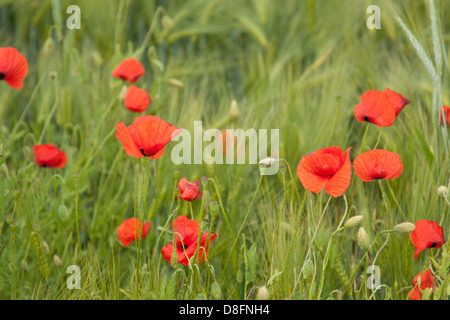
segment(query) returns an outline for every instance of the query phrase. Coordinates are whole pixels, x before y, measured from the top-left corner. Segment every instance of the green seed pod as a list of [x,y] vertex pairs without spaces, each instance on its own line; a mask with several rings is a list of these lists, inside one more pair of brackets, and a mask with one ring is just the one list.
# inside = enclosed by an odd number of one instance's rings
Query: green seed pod
[[399,224],[394,227],[394,231],[399,234],[403,234],[410,233],[415,229],[415,225],[409,222],[405,222]]
[[13,216],[7,216],[6,219],[7,224],[9,224],[13,223],[14,219]]
[[367,233],[363,227],[360,227],[358,231],[358,233],[357,237],[358,243],[362,251],[367,252],[369,249],[370,245],[370,241],[369,237]]

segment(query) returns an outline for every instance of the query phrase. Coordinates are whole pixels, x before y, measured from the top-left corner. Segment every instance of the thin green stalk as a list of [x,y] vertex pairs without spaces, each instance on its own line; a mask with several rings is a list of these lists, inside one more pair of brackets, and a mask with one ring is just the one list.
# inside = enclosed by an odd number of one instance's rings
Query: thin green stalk
[[280,206],[276,227],[273,235],[269,263],[267,278],[267,281],[269,281],[270,277],[273,272],[273,264],[272,266],[273,260],[273,254],[276,237],[283,210],[284,205],[286,196],[286,186],[285,177],[284,175],[282,176],[283,182],[283,197],[282,202]]
[[317,299],[320,300],[320,297],[322,290],[324,282],[324,278],[326,269],[328,262],[330,251],[331,246],[334,238],[339,232],[345,229],[346,228],[342,227],[343,224],[348,214],[348,203],[345,194],[343,196],[345,204],[345,208],[344,215],[336,231],[334,231],[330,238],[328,245],[323,263],[322,269],[322,273],[321,277],[320,282]]
[[[234,247],[235,247],[242,232],[245,225],[247,219],[250,213],[257,195],[260,188],[263,177],[263,175],[260,175],[259,181],[255,192],[250,205],[245,216],[240,228],[230,249],[230,252],[224,265],[225,270],[227,266],[230,259],[233,254]],[[223,272],[221,278],[221,280],[223,276],[225,272]]]

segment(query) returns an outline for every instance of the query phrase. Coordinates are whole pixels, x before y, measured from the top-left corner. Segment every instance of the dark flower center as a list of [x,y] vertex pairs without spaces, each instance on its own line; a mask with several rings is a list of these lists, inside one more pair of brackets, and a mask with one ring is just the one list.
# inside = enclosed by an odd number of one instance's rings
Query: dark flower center
[[0,80],[3,80],[5,77],[5,73],[1,72],[0,73]]
[[435,242],[434,241],[430,247],[432,248],[436,247],[437,243]]
[[364,121],[370,122],[369,118],[366,116],[364,116]]

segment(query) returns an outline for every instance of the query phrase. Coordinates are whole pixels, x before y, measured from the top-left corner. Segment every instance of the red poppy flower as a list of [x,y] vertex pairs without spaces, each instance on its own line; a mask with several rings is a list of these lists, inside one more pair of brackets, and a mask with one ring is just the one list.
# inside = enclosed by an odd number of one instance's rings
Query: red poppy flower
[[366,121],[370,122],[380,127],[387,127],[393,125],[394,121],[405,105],[409,104],[411,102],[396,92],[387,89],[383,91],[371,90],[366,92],[360,97],[361,103],[355,106],[354,112],[357,120],[361,122]]
[[297,168],[297,174],[304,188],[313,193],[319,193],[323,188],[330,195],[334,197],[339,197],[344,193],[350,184],[352,169],[349,154],[351,148],[349,148],[343,153],[340,147],[327,147],[314,152],[305,156],[303,156]]
[[[433,286],[433,292],[435,288],[435,283],[434,278],[429,268],[426,271],[422,272],[415,276],[413,280],[413,284],[414,288],[410,290],[408,294],[408,298],[411,300],[422,300],[422,291],[428,288],[432,288]],[[419,277],[420,279],[420,284],[418,287]]]
[[445,242],[443,234],[443,228],[439,226],[437,222],[426,220],[418,220],[415,224],[415,228],[412,232],[410,236],[411,241],[415,247],[415,254],[414,258],[418,257],[420,252],[426,249],[431,248],[440,248]]
[[125,59],[113,70],[112,75],[117,78],[120,78],[128,82],[133,83],[137,81],[145,72],[144,68],[138,60],[134,58],[129,58]]
[[131,244],[131,242],[138,240],[138,235],[142,232],[141,238],[145,237],[151,225],[152,222],[144,223],[142,227],[142,222],[136,218],[131,218],[122,222],[122,223],[117,229],[117,234],[120,241],[122,245],[127,246]]
[[443,127],[444,124],[444,120],[445,122],[447,127],[450,127],[450,107],[444,105],[443,107],[443,111],[441,108],[440,113],[440,122]]
[[52,144],[43,144],[41,145],[37,145],[33,146],[34,155],[36,163],[40,166],[43,167],[57,168],[61,168],[65,166],[67,161],[67,156],[63,151],[56,147]]
[[[176,243],[175,245],[178,262],[185,266],[189,266],[189,259],[193,257],[197,249],[198,235],[200,229],[200,225],[198,221],[191,220],[184,216],[179,216],[172,224],[173,229],[176,234]],[[209,248],[209,244],[218,236],[215,234],[210,234],[210,238],[208,244],[206,244],[208,236],[208,233],[202,233],[198,257],[199,262],[204,261],[207,256]],[[173,251],[173,241],[161,249],[164,258],[169,262],[171,262],[171,258]],[[205,253],[203,254],[204,249]]]
[[178,186],[179,190],[180,188],[180,198],[186,201],[192,201],[198,199],[202,197],[202,192],[199,187],[200,183],[199,179],[194,182],[193,183],[188,181],[186,177],[184,177],[179,181]]
[[23,81],[28,71],[28,66],[26,58],[14,48],[10,47],[0,48],[0,80],[5,80],[8,85],[13,88],[17,89],[21,89],[23,86]]
[[127,127],[121,122],[115,126],[117,130],[116,133],[116,137],[121,141],[126,153],[130,156],[137,158],[147,157],[152,159],[156,159],[162,156],[165,149],[165,145],[171,141],[173,137],[174,137],[180,133],[182,129],[176,127],[162,120],[156,116],[145,115],[135,118],[133,124]]
[[363,181],[367,182],[376,179],[394,179],[399,177],[403,170],[403,164],[398,154],[385,150],[379,149],[377,150],[373,150],[362,153],[354,160],[353,164],[356,175]]
[[151,102],[151,99],[148,92],[145,90],[132,85],[131,84],[127,91],[124,102],[126,108],[131,111],[136,112],[143,112],[147,109]]

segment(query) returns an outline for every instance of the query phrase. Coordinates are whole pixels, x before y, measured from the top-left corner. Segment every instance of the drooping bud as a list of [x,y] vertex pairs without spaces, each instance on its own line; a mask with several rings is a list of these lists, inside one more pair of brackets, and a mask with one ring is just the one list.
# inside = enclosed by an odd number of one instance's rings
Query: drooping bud
[[264,167],[271,167],[273,163],[274,164],[277,160],[277,159],[270,157],[263,159],[258,163],[259,166]]
[[171,86],[179,88],[183,88],[184,86],[183,82],[181,82],[181,81],[177,79],[172,78],[168,80],[168,82]]
[[363,227],[360,227],[358,231],[358,233],[357,237],[358,243],[362,251],[367,252],[369,249],[370,245],[370,241],[369,237],[367,233]]
[[309,278],[309,277],[312,273],[314,268],[314,264],[312,260],[310,259],[308,259],[305,263],[303,273],[303,278],[305,279]]
[[269,292],[266,286],[263,286],[259,288],[257,294],[257,300],[267,300],[269,297]]
[[353,217],[352,217],[347,220],[344,225],[345,228],[352,228],[357,226],[358,225],[359,225],[363,218],[363,215],[358,215]]
[[123,102],[124,101],[127,94],[128,88],[126,85],[123,85],[121,90],[119,94],[119,101]]
[[394,228],[394,231],[399,234],[403,234],[410,233],[415,229],[415,225],[412,223],[408,222],[404,222],[404,223],[397,224]]
[[231,104],[230,109],[229,115],[230,119],[234,120],[235,119],[239,116],[238,106],[236,100],[233,100]]
[[62,265],[62,262],[59,256],[55,254],[53,257],[53,260],[56,266],[59,267]]
[[447,197],[448,193],[448,188],[445,186],[439,186],[437,190],[438,196],[445,197]]

